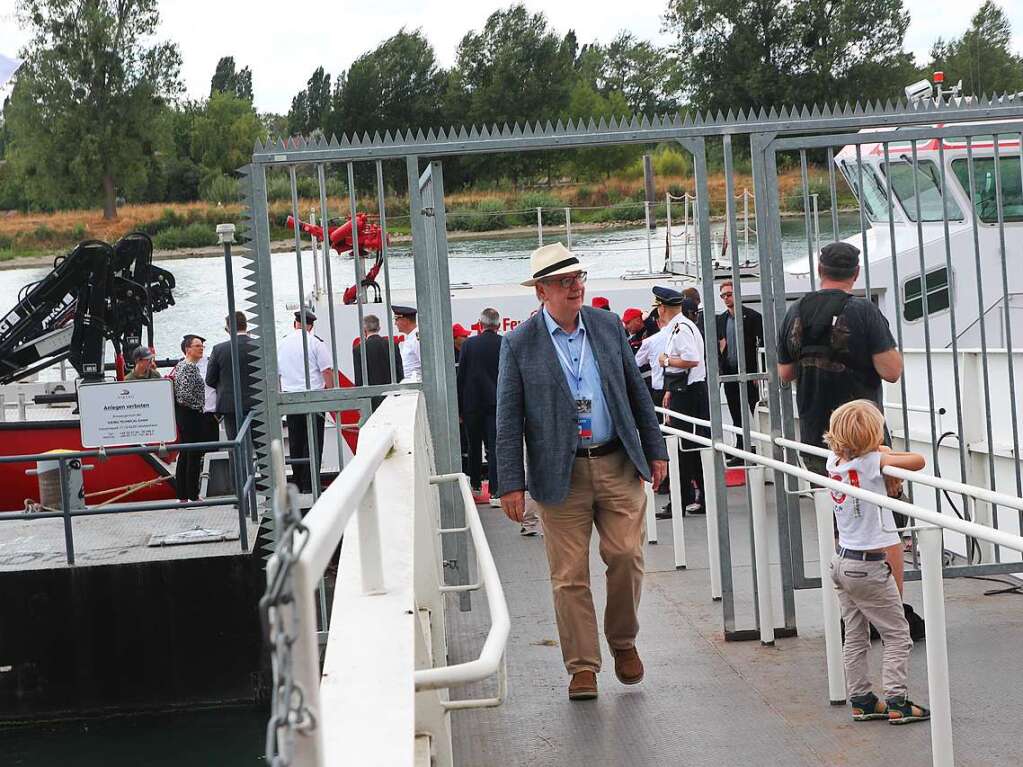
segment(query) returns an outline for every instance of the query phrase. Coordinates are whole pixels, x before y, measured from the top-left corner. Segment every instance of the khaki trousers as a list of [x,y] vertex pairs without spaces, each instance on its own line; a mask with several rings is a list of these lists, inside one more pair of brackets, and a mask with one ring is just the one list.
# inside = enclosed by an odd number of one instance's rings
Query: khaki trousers
[[909,656],[913,644],[898,588],[887,561],[860,561],[836,557],[831,562],[831,578],[836,587],[845,628],[845,640],[843,656],[848,695],[853,698],[873,691],[869,674],[868,653],[870,647],[869,624],[874,624],[884,644],[882,668],[882,681],[885,698],[906,696]]
[[604,617],[604,631],[609,646],[616,650],[633,648],[639,627],[638,614],[644,570],[645,494],[642,482],[624,450],[620,449],[612,454],[593,458],[576,458],[573,465],[569,495],[561,504],[538,504],[551,576],[555,613],[565,666],[570,675],[583,670],[600,671],[601,657],[595,612],[590,585],[589,558],[591,531],[596,526],[599,538],[599,553],[606,566],[607,602]]

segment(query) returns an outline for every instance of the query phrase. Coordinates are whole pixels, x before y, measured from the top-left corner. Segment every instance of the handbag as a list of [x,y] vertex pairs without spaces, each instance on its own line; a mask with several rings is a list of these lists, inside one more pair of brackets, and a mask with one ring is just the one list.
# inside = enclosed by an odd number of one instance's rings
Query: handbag
[[690,369],[685,369],[678,372],[667,372],[670,370],[677,370],[670,368],[665,368],[664,377],[664,390],[675,394],[679,394],[684,392],[688,386],[688,381]]

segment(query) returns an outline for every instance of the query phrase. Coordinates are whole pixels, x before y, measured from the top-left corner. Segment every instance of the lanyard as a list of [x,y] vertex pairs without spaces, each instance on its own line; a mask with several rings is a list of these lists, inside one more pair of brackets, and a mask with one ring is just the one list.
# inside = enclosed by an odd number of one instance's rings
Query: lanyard
[[569,359],[561,349],[560,345],[553,338],[555,351],[570,373],[572,378],[576,381],[573,394],[577,395],[582,386],[583,367],[585,360],[585,355],[588,343],[586,337],[585,330],[580,316],[580,327],[584,332],[579,335],[581,346],[579,355],[578,368],[574,367]]

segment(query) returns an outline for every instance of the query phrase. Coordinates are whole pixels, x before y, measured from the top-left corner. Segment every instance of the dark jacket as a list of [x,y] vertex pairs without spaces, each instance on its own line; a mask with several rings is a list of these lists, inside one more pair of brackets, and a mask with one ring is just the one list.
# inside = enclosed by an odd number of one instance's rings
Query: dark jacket
[[[764,346],[763,318],[761,314],[753,309],[743,306],[743,338],[745,349],[745,364],[747,373],[758,371],[759,365],[757,349]],[[716,324],[719,353],[719,369],[726,374],[733,374],[737,372],[737,367],[728,364],[727,350],[721,351],[720,340],[726,340],[726,333],[728,310],[716,315]]]
[[[390,350],[392,345],[387,338],[377,335],[372,335],[362,340],[365,345],[366,361],[369,373],[368,378],[363,376],[361,344],[353,347],[353,367],[356,385],[360,386],[366,384],[371,385],[388,384],[392,383],[389,360]],[[396,341],[393,345],[393,355],[395,363],[395,378],[393,383],[400,382],[404,375],[399,346]]]
[[[578,426],[575,404],[542,313],[538,312],[503,337],[497,391],[497,427],[498,483],[503,493],[523,489],[527,486],[523,463],[523,437],[528,455],[528,490],[539,503],[558,504],[567,497],[578,443]],[[650,396],[627,342],[623,326],[616,314],[584,306],[581,311],[595,360],[600,371],[604,397],[618,437],[638,473],[650,481],[650,460],[667,460],[667,453]]]
[[501,336],[491,330],[465,340],[461,350],[457,372],[460,414],[492,414],[496,412],[497,398],[497,387],[501,342]]
[[[220,414],[234,414],[234,388],[231,355],[231,341],[225,341],[215,345],[210,355],[205,381],[206,385],[216,389],[218,398],[216,412]],[[255,356],[255,342],[248,334],[240,333],[238,337],[239,357],[239,373],[242,384],[242,418],[254,409],[254,397],[257,387],[255,371],[259,364]]]

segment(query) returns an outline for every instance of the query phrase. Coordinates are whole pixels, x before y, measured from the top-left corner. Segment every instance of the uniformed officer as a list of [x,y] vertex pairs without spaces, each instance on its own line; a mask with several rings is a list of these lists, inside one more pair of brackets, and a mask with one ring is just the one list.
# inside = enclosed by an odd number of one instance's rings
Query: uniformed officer
[[665,350],[670,330],[666,328],[679,313],[681,309],[682,296],[678,291],[659,286],[654,288],[654,309],[651,313],[657,328],[655,332],[644,337],[635,359],[643,371],[643,366],[650,365],[650,374],[648,383],[655,406],[662,406],[664,390],[664,369],[659,362],[659,356]]
[[403,383],[416,382],[422,381],[422,368],[419,332],[417,326],[417,309],[413,307],[393,305],[392,309],[396,328],[405,336],[404,340],[400,345],[401,356],[404,374]]
[[[699,307],[691,299],[683,298],[679,303],[679,311],[665,328],[668,338],[665,349],[658,358],[664,370],[665,380],[664,406],[681,413],[702,419],[709,419],[709,398],[706,380],[705,351],[703,337],[699,329],[686,315],[693,316]],[[682,496],[689,513],[703,513],[703,495],[702,468],[697,444],[682,440],[680,475]],[[709,430],[703,426],[696,426],[686,421],[679,421],[673,425],[680,430],[709,437]],[[667,508],[660,513],[666,517]]]
[[[278,366],[281,392],[291,392],[326,389],[335,387],[335,372],[327,344],[312,332],[316,317],[310,308],[305,308],[307,354],[303,357],[303,335],[301,311],[295,311],[293,331],[280,342],[278,349]],[[293,459],[309,459],[308,415],[304,414],[290,414],[286,416],[289,440],[289,455]],[[308,460],[293,463],[293,478],[300,492],[312,493],[311,465]],[[325,413],[313,413],[316,467],[320,465],[322,457]]]

